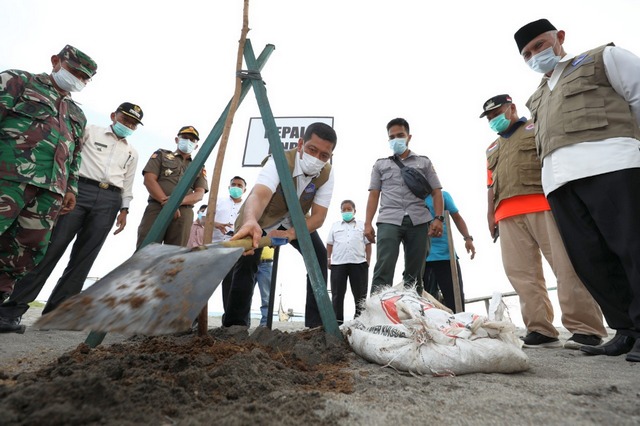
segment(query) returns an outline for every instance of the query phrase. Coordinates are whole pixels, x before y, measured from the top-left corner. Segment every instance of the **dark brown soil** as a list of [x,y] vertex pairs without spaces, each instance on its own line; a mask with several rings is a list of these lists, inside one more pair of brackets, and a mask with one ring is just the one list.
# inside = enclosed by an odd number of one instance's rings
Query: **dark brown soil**
[[0,372],[0,411],[2,424],[56,425],[201,424],[336,424],[338,420],[333,414],[321,414],[328,395],[353,393],[355,380],[349,366],[354,356],[346,343],[317,329],[290,333],[260,328],[249,336],[246,328],[211,329],[208,336],[202,337],[191,335],[155,337],[135,337],[120,343],[93,349],[83,344],[59,357],[57,361],[37,371],[20,373],[12,377]]

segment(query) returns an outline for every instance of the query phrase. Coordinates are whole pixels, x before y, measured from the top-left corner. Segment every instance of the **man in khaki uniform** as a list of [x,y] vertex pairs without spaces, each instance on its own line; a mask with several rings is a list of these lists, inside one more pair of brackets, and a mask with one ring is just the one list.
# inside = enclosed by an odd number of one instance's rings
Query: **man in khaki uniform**
[[557,292],[562,315],[562,323],[573,335],[564,343],[565,348],[577,349],[584,345],[598,346],[606,335],[600,309],[575,273],[564,247],[543,191],[540,176],[540,163],[535,151],[534,128],[532,121],[519,116],[515,105],[508,94],[493,96],[484,103],[481,117],[486,117],[492,130],[500,136],[487,148],[488,176],[488,225],[494,239],[499,228],[503,265],[507,277],[519,296],[522,316],[528,333],[524,339],[525,347],[539,348],[560,347],[559,334],[553,324],[554,312],[548,295],[541,262],[541,251],[557,278]]
[[[158,149],[151,157],[143,170],[144,184],[150,194],[144,214],[138,230],[137,248],[141,245],[163,207],[191,162],[191,153],[196,149],[199,138],[199,132],[192,126],[185,126],[180,129],[176,138],[177,149],[173,151],[162,149]],[[162,242],[170,245],[186,246],[189,240],[191,225],[193,221],[193,205],[200,201],[208,190],[204,168],[195,181],[190,192],[186,195],[164,235]]]

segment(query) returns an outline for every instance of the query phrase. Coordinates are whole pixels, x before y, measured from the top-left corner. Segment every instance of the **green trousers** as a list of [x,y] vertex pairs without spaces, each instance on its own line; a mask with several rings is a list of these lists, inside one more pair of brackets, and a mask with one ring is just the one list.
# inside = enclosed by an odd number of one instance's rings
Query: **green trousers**
[[372,294],[380,290],[384,287],[393,285],[393,279],[401,242],[404,249],[404,262],[403,281],[407,287],[415,285],[418,292],[422,292],[422,280],[425,264],[425,260],[428,254],[430,243],[428,236],[429,222],[414,226],[409,216],[405,215],[400,226],[383,223],[377,223],[377,258],[374,270],[371,290]]

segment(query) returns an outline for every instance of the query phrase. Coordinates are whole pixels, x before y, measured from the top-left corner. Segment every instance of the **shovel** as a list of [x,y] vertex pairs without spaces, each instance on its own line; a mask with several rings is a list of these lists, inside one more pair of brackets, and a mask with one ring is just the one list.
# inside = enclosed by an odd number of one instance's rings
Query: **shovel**
[[[235,264],[245,250],[252,248],[252,240],[248,238],[192,248],[192,249],[152,243],[137,251],[134,255],[86,290],[70,298],[53,311],[39,318],[34,327],[42,329],[54,329],[103,332],[115,332],[125,334],[160,335],[188,330],[219,284]],[[287,244],[287,239],[263,237],[258,247]]]

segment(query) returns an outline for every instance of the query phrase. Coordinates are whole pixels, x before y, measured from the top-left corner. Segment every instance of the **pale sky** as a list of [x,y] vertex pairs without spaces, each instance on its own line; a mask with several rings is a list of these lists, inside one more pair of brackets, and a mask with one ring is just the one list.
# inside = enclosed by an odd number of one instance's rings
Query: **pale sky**
[[[543,17],[566,32],[565,51],[574,54],[610,42],[640,55],[640,39],[637,28],[640,5],[632,0],[593,1],[479,2],[471,0],[440,2],[400,0],[394,1],[255,1],[250,2],[249,33],[256,57],[267,43],[277,46],[262,72],[274,116],[333,116],[338,139],[333,161],[337,181],[329,216],[319,232],[324,241],[332,223],[340,219],[339,203],[346,198],[356,201],[358,219],[364,220],[371,167],[376,159],[390,155],[385,126],[390,119],[401,116],[409,121],[413,137],[409,146],[414,152],[431,157],[445,190],[450,192],[468,225],[478,253],[473,261],[468,260],[461,236],[454,230],[467,298],[512,290],[502,268],[499,244],[493,244],[486,225],[486,186],[485,149],[495,138],[484,119],[478,119],[483,102],[496,94],[510,93],[521,115],[530,116],[525,104],[541,77],[529,69],[519,56],[512,34],[524,24]],[[32,72],[51,72],[50,56],[69,43],[95,58],[99,68],[92,82],[73,98],[80,102],[91,124],[109,125],[109,115],[124,100],[140,105],[144,112],[143,124],[130,139],[140,154],[139,171],[157,148],[173,148],[176,131],[183,125],[195,125],[204,140],[234,92],[236,55],[242,22],[242,1],[88,1],[2,0],[3,42],[0,46],[0,69],[18,68]],[[138,172],[127,228],[121,234],[108,238],[90,276],[104,276],[134,252],[137,227],[148,197]],[[259,169],[240,167],[250,117],[260,116],[255,98],[250,92],[236,114],[223,169],[221,194],[226,193],[226,183],[234,175],[242,175],[252,186]],[[277,295],[282,292],[284,306],[301,313],[304,308],[304,269],[301,257],[291,248],[282,249]],[[38,300],[46,300],[66,265],[66,256],[55,269]],[[218,289],[209,302],[209,311],[222,311]],[[215,149],[206,165],[211,177],[215,160]],[[555,286],[555,279],[547,267],[547,286]],[[519,316],[516,299],[512,299],[512,316]],[[351,302],[345,302],[345,316],[352,315]],[[466,309],[485,313],[482,305],[473,305]],[[402,265],[398,265],[395,282],[401,281]]]

